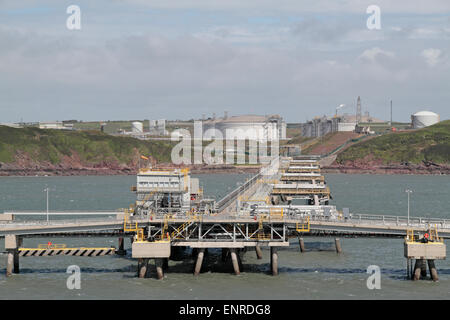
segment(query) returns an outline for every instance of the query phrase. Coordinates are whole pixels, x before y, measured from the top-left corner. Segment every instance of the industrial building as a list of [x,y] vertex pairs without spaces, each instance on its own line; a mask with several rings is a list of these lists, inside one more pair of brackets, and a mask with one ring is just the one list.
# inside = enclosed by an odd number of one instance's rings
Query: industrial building
[[347,122],[345,117],[337,116],[330,118],[324,116],[322,117],[317,117],[313,120],[307,122],[301,125],[301,132],[302,136],[307,137],[320,137],[332,132],[353,132],[357,126],[356,122]]
[[73,124],[64,124],[63,122],[57,121],[55,122],[39,122],[39,128],[42,129],[54,129],[65,130],[69,130],[73,129]]
[[152,214],[179,214],[189,212],[194,207],[202,212],[211,208],[211,199],[203,199],[203,191],[200,187],[198,178],[192,178],[188,169],[161,169],[141,168],[137,176],[137,185],[131,189],[137,193],[137,198],[135,210],[135,214],[146,217]]
[[165,119],[161,119],[159,120],[149,120],[149,134],[152,135],[168,135],[168,131],[166,129],[166,121]]
[[244,139],[262,141],[273,141],[286,139],[286,125],[281,116],[277,115],[262,116],[258,115],[245,115],[228,117],[226,112],[224,116],[225,117],[216,119],[214,118],[204,121],[203,122],[203,134],[205,138],[210,139],[216,138],[213,131],[209,129],[215,129],[221,132],[223,139]]
[[416,113],[411,116],[412,126],[414,129],[418,129],[430,126],[440,122],[440,116],[437,114],[433,112],[429,111],[421,111]]

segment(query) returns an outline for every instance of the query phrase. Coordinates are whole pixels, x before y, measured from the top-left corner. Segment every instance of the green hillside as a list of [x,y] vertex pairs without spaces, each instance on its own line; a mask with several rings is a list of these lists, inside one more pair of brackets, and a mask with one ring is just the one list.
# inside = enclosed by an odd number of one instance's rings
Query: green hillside
[[64,156],[71,156],[76,155],[84,163],[91,163],[93,164],[108,161],[123,164],[129,164],[136,155],[136,154],[149,155],[153,156],[156,160],[165,162],[170,160],[171,141],[143,141],[129,137],[118,137],[92,131],[74,131],[52,130],[44,130],[36,128],[22,128],[18,129],[4,126],[0,126],[0,162],[7,163],[16,162],[16,154],[25,154],[34,161],[39,162],[49,162],[53,164],[59,164]]
[[386,164],[409,162],[417,165],[423,161],[430,161],[441,164],[450,164],[450,119],[440,123],[423,129],[407,132],[390,133],[355,145],[347,149],[337,156],[336,162],[342,164],[348,161],[354,161],[364,159],[368,159],[376,161],[379,160]]

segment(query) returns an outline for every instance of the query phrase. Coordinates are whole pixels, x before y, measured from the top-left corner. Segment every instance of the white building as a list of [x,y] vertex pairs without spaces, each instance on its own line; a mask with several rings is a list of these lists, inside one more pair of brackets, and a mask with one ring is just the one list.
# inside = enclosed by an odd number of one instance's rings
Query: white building
[[416,113],[411,116],[412,124],[412,128],[417,129],[427,127],[435,124],[440,122],[440,116],[437,114],[433,112],[427,111],[421,111]]
[[[227,117],[226,115],[222,118],[203,121],[203,136],[207,139],[220,139],[218,138],[233,140],[245,140],[268,141],[272,141],[286,139],[286,124],[279,115],[262,116],[256,115],[247,115]],[[218,133],[213,130],[214,129],[220,132],[221,138]]]
[[54,129],[65,130],[69,130],[73,129],[73,124],[63,124],[63,122],[57,121],[55,122],[39,122],[39,128],[42,129]]

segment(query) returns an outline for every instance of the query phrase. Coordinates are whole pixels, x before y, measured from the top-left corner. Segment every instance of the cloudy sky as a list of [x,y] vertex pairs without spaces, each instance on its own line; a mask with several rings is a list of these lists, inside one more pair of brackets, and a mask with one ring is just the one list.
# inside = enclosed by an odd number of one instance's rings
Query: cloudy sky
[[[86,0],[68,1],[56,0],[30,1],[0,0],[0,122],[35,121],[72,119],[91,120],[143,119],[187,119],[218,114],[280,114],[289,122],[305,121],[319,115],[333,115],[337,105],[347,104],[342,113],[355,113],[357,95],[361,96],[363,110],[378,118],[388,119],[390,99],[394,106],[394,120],[409,121],[410,114],[423,109],[439,113],[442,119],[450,119],[450,1],[446,0],[247,0]],[[381,30],[368,30],[366,8],[375,4],[381,9]],[[66,11],[70,5],[78,5],[81,10],[81,30],[69,30],[65,23],[70,15]]]

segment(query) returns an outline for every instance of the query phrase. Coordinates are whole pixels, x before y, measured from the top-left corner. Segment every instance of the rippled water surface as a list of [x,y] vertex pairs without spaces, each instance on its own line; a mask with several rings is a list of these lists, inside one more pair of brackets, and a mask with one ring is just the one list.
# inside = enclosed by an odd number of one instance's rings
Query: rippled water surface
[[[169,261],[169,269],[164,280],[148,279],[137,279],[136,274],[137,262],[129,257],[109,256],[92,258],[84,257],[41,257],[20,259],[20,274],[5,278],[6,256],[0,256],[0,299],[275,299],[448,299],[450,295],[450,267],[448,260],[436,261],[440,282],[426,281],[413,282],[405,279],[406,262],[403,256],[403,239],[357,238],[341,238],[344,254],[338,255],[334,252],[333,238],[304,237],[308,252],[300,253],[296,239],[292,239],[290,247],[279,250],[279,274],[276,278],[269,274],[269,259],[268,250],[263,250],[263,260],[257,260],[254,251],[250,250],[243,255],[244,272],[239,276],[234,276],[230,265],[221,263],[219,250],[209,250],[203,271],[197,278],[192,275],[193,262],[189,250],[185,250],[183,261]],[[450,181],[449,176],[393,176],[371,175],[327,175],[326,179],[331,188],[334,198],[333,202],[338,208],[349,207],[352,212],[382,214],[407,215],[407,197],[404,191],[407,187],[414,191],[411,197],[411,216],[449,217]],[[136,181],[134,176],[114,176],[107,177],[0,177],[0,211],[11,210],[45,210],[46,205],[44,187],[49,187],[50,210],[112,210],[127,206],[135,199],[129,188]],[[199,175],[206,193],[218,199],[250,175],[228,174],[209,175]],[[24,240],[24,245],[32,247],[50,240],[54,243],[63,243],[69,246],[117,246],[117,238],[33,238]],[[66,271],[69,265],[78,265],[81,269],[81,290],[68,290],[65,284],[69,275]],[[381,269],[381,290],[368,290],[366,284],[369,275],[366,271],[369,265],[378,265]],[[125,244],[129,249],[130,243],[126,238]],[[1,251],[5,243],[0,240]]]

